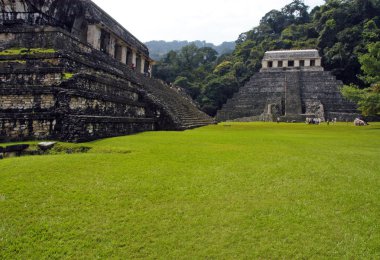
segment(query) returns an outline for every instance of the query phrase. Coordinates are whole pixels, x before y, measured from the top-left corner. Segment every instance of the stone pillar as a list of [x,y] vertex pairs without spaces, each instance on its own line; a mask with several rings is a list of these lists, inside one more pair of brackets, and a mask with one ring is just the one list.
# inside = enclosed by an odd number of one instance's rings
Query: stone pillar
[[274,60],[273,63],[273,68],[278,68],[278,60]]
[[283,67],[288,67],[288,60],[283,60]]
[[149,64],[149,68],[148,73],[149,71],[149,77],[152,77],[153,67],[153,65],[150,61]]
[[130,66],[131,66],[132,62],[132,49],[128,47],[127,48],[127,65]]
[[264,61],[263,59],[262,64],[262,68],[268,68],[268,61]]
[[272,114],[272,105],[270,104],[267,105],[267,111],[268,109],[267,114]]
[[115,58],[119,61],[121,62],[122,60],[122,46],[118,44],[116,44],[115,47]]
[[127,47],[123,46],[121,46],[121,62],[125,64],[127,63]]
[[141,69],[142,57],[140,54],[137,54],[136,59],[136,65],[135,63],[136,67],[136,71],[141,73]]
[[137,54],[135,50],[132,50],[132,65],[133,63],[136,67],[136,64]]
[[315,64],[315,66],[320,67],[321,65],[321,59],[316,59]]
[[145,67],[145,60],[143,56],[141,56],[140,61],[141,59],[140,72],[143,73],[144,73]]
[[108,52],[109,55],[115,58],[115,48],[116,40],[111,34],[110,39],[107,52]]
[[310,67],[310,59],[305,59],[305,67]]
[[300,61],[299,60],[295,60],[294,63],[294,67],[300,67]]
[[87,34],[87,43],[89,44],[94,48],[98,50],[100,50],[100,45],[101,39],[100,41],[101,35],[101,29],[96,25],[88,25]]

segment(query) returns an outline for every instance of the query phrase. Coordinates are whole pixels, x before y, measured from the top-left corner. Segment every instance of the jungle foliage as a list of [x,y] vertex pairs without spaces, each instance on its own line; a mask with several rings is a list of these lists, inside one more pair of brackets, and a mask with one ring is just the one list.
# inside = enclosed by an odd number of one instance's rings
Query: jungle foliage
[[295,0],[280,10],[273,10],[269,12],[261,19],[260,24],[249,31],[241,34],[236,41],[236,48],[232,54],[217,57],[216,52],[209,48],[198,48],[194,45],[187,46],[176,52],[169,52],[157,65],[154,72],[155,76],[169,83],[173,83],[186,89],[193,98],[198,101],[202,109],[210,115],[215,115],[216,111],[242,86],[260,69],[262,57],[266,51],[284,49],[317,48],[322,56],[324,68],[330,71],[346,84],[355,84],[360,89],[370,87],[370,83],[364,79],[366,74],[360,62],[369,52],[369,45],[380,42],[380,0],[327,0],[324,5],[316,7],[310,11],[308,6],[301,0]]
[[380,115],[380,42],[368,44],[368,53],[365,54],[359,57],[360,64],[364,75],[360,77],[366,83],[370,84],[370,87],[361,89],[357,86],[353,84],[348,85],[343,87],[342,92],[343,95],[350,100],[358,104],[358,108],[364,116],[376,115]]

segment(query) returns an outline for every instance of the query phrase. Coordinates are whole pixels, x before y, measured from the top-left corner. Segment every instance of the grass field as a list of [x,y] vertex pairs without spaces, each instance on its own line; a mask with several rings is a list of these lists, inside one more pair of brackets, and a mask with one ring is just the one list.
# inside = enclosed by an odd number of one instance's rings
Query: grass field
[[78,259],[109,258],[212,259],[292,258],[380,259],[380,122],[366,127],[356,127],[343,123],[335,125],[321,125],[254,123],[217,125],[183,132],[148,132],[130,136],[107,139],[84,144],[93,148],[86,154],[66,154],[12,158],[0,161],[0,259],[14,259],[73,258]]

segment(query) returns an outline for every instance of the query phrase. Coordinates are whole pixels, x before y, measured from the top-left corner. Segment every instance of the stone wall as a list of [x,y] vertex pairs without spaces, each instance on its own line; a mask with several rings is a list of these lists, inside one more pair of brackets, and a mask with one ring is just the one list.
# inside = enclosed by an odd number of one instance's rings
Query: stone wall
[[56,119],[46,114],[33,115],[17,114],[0,114],[0,142],[17,141],[27,140],[34,139],[47,139],[57,137],[54,133],[55,128],[57,123]]
[[[124,82],[124,86],[118,81],[104,74],[102,77],[77,73],[69,79],[61,79],[52,87],[38,85],[39,81],[31,82],[35,84],[26,86],[20,88],[17,79],[22,78],[13,72],[13,79],[1,84],[0,128],[3,141],[34,139],[44,139],[48,138],[77,141],[94,139],[106,136],[112,136],[155,129],[155,121],[154,114],[156,110],[145,102],[138,90],[128,86],[128,82]],[[13,82],[17,84],[8,83]]]

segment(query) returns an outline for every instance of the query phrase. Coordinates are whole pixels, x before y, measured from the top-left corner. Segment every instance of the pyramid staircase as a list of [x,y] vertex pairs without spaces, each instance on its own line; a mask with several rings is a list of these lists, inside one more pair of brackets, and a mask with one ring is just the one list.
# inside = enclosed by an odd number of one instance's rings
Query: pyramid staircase
[[159,80],[146,77],[142,79],[144,88],[150,98],[155,100],[164,106],[165,110],[173,119],[176,125],[176,128],[181,130],[190,129],[207,125],[215,123],[215,120],[200,110],[193,101],[182,89],[175,87],[171,87]]

